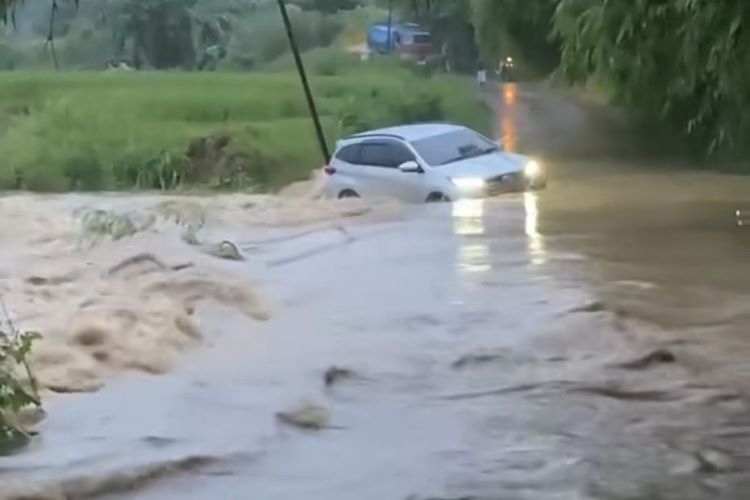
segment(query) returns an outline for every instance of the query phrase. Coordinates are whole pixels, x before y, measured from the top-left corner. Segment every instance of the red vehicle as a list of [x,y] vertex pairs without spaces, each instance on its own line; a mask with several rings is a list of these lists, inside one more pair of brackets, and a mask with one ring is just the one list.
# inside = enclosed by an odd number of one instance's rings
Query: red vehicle
[[380,54],[396,53],[402,58],[420,61],[425,61],[436,54],[430,32],[416,24],[410,23],[394,23],[381,22],[371,25],[368,34],[368,47],[373,51]]
[[396,50],[402,57],[411,59],[424,60],[435,54],[434,46],[432,42],[432,38],[429,32],[414,24],[406,24],[401,26],[397,33],[396,42]]

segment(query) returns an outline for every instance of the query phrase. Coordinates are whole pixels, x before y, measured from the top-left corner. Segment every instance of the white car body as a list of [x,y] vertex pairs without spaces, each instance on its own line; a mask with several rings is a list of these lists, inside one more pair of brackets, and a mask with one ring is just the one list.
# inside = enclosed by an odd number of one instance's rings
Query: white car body
[[529,157],[505,152],[497,143],[466,127],[448,124],[416,124],[377,130],[359,134],[338,141],[332,160],[325,170],[327,174],[325,193],[330,198],[359,197],[394,197],[407,202],[417,203],[487,197],[509,192],[543,188],[546,184],[545,177],[538,163]]

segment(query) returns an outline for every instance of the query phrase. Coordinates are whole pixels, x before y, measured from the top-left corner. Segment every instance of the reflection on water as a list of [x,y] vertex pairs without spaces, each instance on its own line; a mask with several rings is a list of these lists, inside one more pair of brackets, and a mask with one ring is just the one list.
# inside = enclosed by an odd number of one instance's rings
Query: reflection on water
[[461,245],[458,252],[458,267],[460,272],[470,274],[484,273],[491,270],[490,257],[490,250],[488,245],[484,243],[474,243]]
[[515,129],[514,121],[509,118],[503,118],[501,122],[502,139],[502,143],[504,146],[505,151],[511,152],[515,152],[517,147],[517,137]]
[[736,210],[735,217],[736,215],[736,222],[738,227],[742,227],[750,225],[750,213],[740,210]]
[[516,84],[505,84],[502,89],[502,103],[505,112],[501,114],[501,118],[498,129],[501,135],[500,138],[506,151],[513,152],[517,150],[518,137],[515,119],[513,112],[517,101],[518,89]]
[[[485,209],[485,201],[468,199],[455,202],[452,206],[452,211],[455,235],[464,236],[480,236],[485,234],[486,228],[484,219]],[[458,250],[457,264],[460,272],[473,274],[491,271],[489,245],[480,242],[462,243]]]
[[484,222],[484,200],[473,200],[469,199],[455,202],[452,207],[452,211],[455,234],[463,236],[477,236],[485,234],[486,229]]
[[516,104],[517,94],[517,88],[516,84],[506,84],[503,89],[503,101],[506,106],[511,106]]
[[538,230],[539,213],[538,206],[538,197],[536,193],[526,192],[524,196],[525,222],[525,233],[527,237],[527,245],[530,258],[533,265],[543,265],[546,261],[546,250],[543,237]]

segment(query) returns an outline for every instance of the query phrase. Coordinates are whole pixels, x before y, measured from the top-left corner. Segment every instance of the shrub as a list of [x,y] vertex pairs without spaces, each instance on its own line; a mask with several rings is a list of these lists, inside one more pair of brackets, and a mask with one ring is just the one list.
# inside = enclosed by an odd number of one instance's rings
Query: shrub
[[62,160],[63,174],[69,182],[69,189],[88,191],[100,189],[104,186],[104,179],[102,167],[95,156],[89,152],[67,158]]
[[34,379],[29,368],[28,359],[32,349],[32,343],[40,336],[35,333],[17,331],[8,320],[7,325],[7,331],[0,330],[0,454],[8,453],[29,441],[30,435],[23,427],[19,421],[19,414],[28,408],[41,406]]
[[[0,73],[0,117],[7,125],[0,138],[0,187],[50,191],[105,189],[171,189],[194,185],[238,188],[243,186],[273,189],[309,176],[309,172],[323,163],[297,75],[292,71],[273,73],[160,73],[150,72],[96,73]],[[350,56],[338,54],[333,65],[336,75],[311,78],[326,136],[331,144],[343,133],[405,122],[451,120],[483,130],[491,123],[473,90],[460,80],[419,78],[395,64],[343,63]],[[199,167],[188,152],[197,139],[215,139],[223,134],[230,141],[224,152]]]

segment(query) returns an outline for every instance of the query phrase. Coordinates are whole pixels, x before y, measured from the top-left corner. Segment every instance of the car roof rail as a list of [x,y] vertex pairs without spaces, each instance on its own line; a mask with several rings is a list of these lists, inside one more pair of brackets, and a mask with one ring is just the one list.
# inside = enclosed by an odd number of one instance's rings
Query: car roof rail
[[368,133],[365,133],[352,135],[345,138],[343,140],[361,139],[368,138],[393,138],[401,140],[405,140],[404,137],[396,134],[388,133],[377,133],[372,132]]

